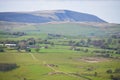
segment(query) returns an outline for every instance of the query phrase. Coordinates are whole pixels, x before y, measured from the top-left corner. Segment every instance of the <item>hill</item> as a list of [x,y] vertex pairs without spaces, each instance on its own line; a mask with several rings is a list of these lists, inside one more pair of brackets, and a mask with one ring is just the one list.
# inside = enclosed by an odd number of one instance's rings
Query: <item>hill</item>
[[39,23],[54,22],[62,22],[60,21],[65,22],[63,21],[72,22],[98,22],[103,23],[107,22],[103,20],[94,15],[83,13],[73,11],[67,10],[49,10],[47,11],[43,11],[27,12],[1,12],[0,15],[0,21],[16,22],[29,23]]
[[46,34],[50,33],[51,34],[57,34],[66,35],[79,36],[77,35],[86,36],[105,36],[113,34],[119,33],[120,29],[120,25],[119,24],[105,23],[85,23],[87,22],[83,23],[77,23],[73,22],[75,23],[69,22],[61,22],[57,23],[59,22],[46,23],[42,24],[30,23],[24,23],[8,22],[0,22],[0,30],[9,32],[23,32],[33,34],[42,34],[40,33]]

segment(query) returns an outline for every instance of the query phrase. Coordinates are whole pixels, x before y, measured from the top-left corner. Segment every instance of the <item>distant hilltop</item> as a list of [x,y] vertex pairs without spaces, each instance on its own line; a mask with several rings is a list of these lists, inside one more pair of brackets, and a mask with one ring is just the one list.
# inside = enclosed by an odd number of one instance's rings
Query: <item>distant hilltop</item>
[[1,12],[0,15],[0,21],[16,22],[27,23],[41,23],[56,22],[66,22],[64,21],[71,22],[96,22],[101,23],[105,23],[107,22],[94,15],[83,13],[73,11],[67,10],[43,10],[45,11],[41,11],[27,12]]

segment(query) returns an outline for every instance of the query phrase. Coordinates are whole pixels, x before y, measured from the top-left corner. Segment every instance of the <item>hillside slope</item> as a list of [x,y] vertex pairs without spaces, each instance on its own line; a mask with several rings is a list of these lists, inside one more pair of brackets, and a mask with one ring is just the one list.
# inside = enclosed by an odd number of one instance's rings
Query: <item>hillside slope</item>
[[78,35],[87,36],[104,36],[114,34],[119,33],[120,29],[120,24],[103,23],[76,23],[66,22],[62,23],[64,22],[58,23],[57,22],[55,23],[56,22],[52,23],[38,24],[34,23],[36,24],[30,23],[17,23],[13,22],[15,23],[11,22],[0,22],[0,31],[11,32],[24,32],[30,34],[28,33],[32,34],[30,33],[35,34],[33,33],[38,34],[42,34],[40,33],[49,34],[47,33],[54,34],[68,35],[72,35],[76,36]]
[[103,23],[107,22],[101,19],[96,16],[89,14],[77,12],[68,10],[50,10],[48,11],[44,11],[28,12],[1,12],[0,15],[0,21],[16,22],[29,23],[39,23],[54,22],[65,22],[63,21],[72,22],[98,22]]

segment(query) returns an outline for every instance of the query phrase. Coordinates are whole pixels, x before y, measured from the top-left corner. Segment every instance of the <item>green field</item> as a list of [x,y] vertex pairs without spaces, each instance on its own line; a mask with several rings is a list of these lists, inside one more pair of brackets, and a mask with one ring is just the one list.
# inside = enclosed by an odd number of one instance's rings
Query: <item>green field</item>
[[[10,28],[6,28],[7,24],[2,26],[6,27],[4,28],[6,29],[1,28],[0,33],[0,44],[4,45],[0,47],[0,63],[17,64],[18,67],[12,70],[6,71],[0,71],[0,80],[119,80],[120,78],[120,39],[119,35],[120,27],[118,24],[107,24],[98,23],[100,24],[86,23],[88,24],[80,23],[63,23],[57,24],[59,23],[53,24],[50,23],[46,24],[25,24],[9,23]],[[14,43],[18,45],[16,47],[12,47],[6,46],[4,44],[11,43],[9,44]],[[24,35],[20,35],[21,33],[25,33]],[[47,34],[52,34],[52,37],[51,35]],[[17,34],[15,33],[18,32]]]
[[111,34],[118,33],[120,31],[120,27],[119,29],[120,25],[119,24],[105,23],[54,23],[38,24],[29,24],[25,23],[27,24],[21,23],[14,23],[0,22],[0,30],[6,31],[9,32],[9,31],[12,32],[18,32],[16,31],[22,32],[26,32],[26,33],[31,35],[32,34],[34,35],[40,33],[45,34],[49,33],[54,34],[69,35],[76,36],[82,35],[83,36],[107,36]]
[[105,35],[104,36],[109,34],[119,32],[120,28],[119,28],[120,26],[119,25],[115,25],[109,26],[109,23],[108,25],[100,24],[103,25],[102,27],[98,25],[93,24],[95,25],[90,24],[86,25],[87,24],[73,23],[64,23],[58,24],[60,23],[56,24],[58,23],[54,24],[49,24],[49,23],[47,24],[40,24],[28,26],[21,27],[17,28],[19,27],[15,27],[11,30],[14,31],[22,31],[27,32],[32,34],[39,33],[48,33],[57,34],[66,35],[70,35],[75,36],[75,35],[90,36],[101,36]]
[[[91,51],[86,53],[85,53],[81,51],[74,51],[68,50],[69,47],[56,46],[56,47],[48,49],[41,49],[39,53],[34,52],[34,51],[31,53],[22,52],[18,52],[15,50],[12,51],[8,50],[6,52],[0,53],[0,63],[16,63],[19,67],[13,70],[5,72],[0,72],[0,80],[104,80],[111,80],[109,75],[120,76],[119,73],[106,73],[106,71],[110,69],[113,71],[118,68],[120,68],[120,64],[119,59],[108,58],[100,57],[95,56],[95,53],[90,52],[94,49],[90,48]],[[49,66],[49,64],[56,65],[58,66]],[[95,75],[95,72],[97,72],[97,75]]]
[[[116,60],[108,59],[105,61],[100,60],[102,61],[96,63],[88,62],[83,61],[78,58],[80,58],[82,57],[81,54],[71,53],[64,53],[60,54],[56,53],[50,53],[40,54],[36,53],[32,54],[37,58],[35,59],[34,60],[31,56],[31,54],[23,53],[5,53],[1,53],[0,56],[0,62],[9,63],[17,63],[20,67],[14,70],[6,72],[0,72],[0,80],[22,80],[22,78],[26,78],[28,80],[40,80],[38,79],[47,80],[69,80],[91,80],[89,79],[96,80],[102,80],[102,79],[106,80],[110,80],[110,75],[112,74],[108,74],[107,75],[106,70],[111,69],[113,70],[120,67],[120,63],[119,60]],[[44,61],[47,64],[54,64],[59,66],[57,67],[53,67],[55,70],[52,69],[47,66],[44,65]],[[86,70],[89,68],[93,68],[93,70],[91,71]],[[56,72],[64,72],[61,74],[58,73],[54,74],[55,72]],[[94,73],[97,72],[97,76],[94,76]],[[74,75],[75,73],[79,74],[79,76]],[[119,74],[115,74],[115,75],[119,75],[120,76]],[[52,73],[54,73],[53,74],[49,74]]]

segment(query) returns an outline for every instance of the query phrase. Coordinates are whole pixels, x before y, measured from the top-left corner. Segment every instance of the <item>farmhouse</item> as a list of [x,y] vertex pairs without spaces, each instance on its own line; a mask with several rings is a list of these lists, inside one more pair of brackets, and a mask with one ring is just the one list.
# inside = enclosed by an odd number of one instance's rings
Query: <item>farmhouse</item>
[[5,44],[6,47],[15,47],[17,45],[15,44]]
[[16,44],[0,44],[0,46],[12,47],[16,47],[18,45]]

